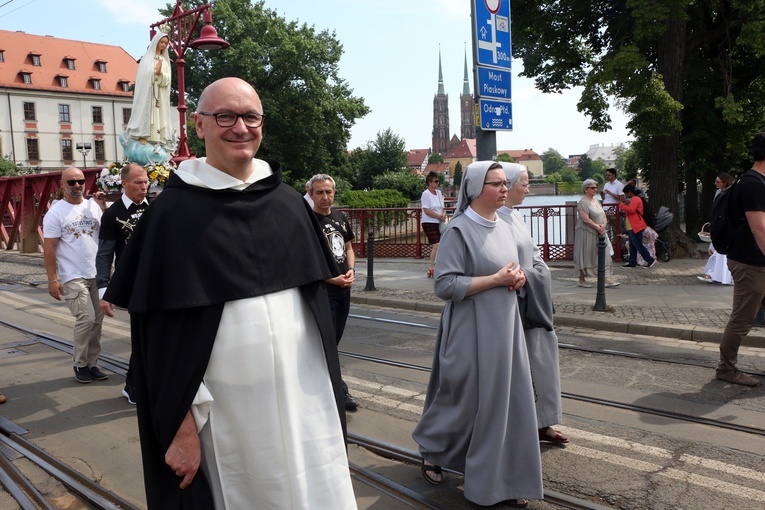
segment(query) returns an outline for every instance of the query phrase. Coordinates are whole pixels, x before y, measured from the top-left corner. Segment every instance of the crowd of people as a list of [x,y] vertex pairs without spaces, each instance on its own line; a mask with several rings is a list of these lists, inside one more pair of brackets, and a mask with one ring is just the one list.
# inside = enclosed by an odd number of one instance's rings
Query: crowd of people
[[[122,171],[123,197],[108,207],[101,192],[85,199],[83,172],[73,166],[61,174],[62,199],[52,206],[44,218],[44,256],[50,296],[65,301],[75,319],[73,364],[76,382],[88,383],[109,377],[98,367],[102,321],[120,306],[131,313],[131,360],[123,396],[136,405],[148,508],[244,508],[256,500],[275,508],[356,508],[345,447],[346,413],[360,407],[342,379],[337,348],[345,329],[355,277],[354,235],[348,219],[334,208],[335,181],[329,174],[317,173],[306,184],[305,200],[283,181],[280,162],[258,158],[265,116],[259,95],[246,81],[226,77],[207,86],[199,98],[194,125],[208,156],[182,162],[151,207],[145,199],[149,181],[142,165],[126,165]],[[554,426],[562,422],[561,385],[550,271],[518,210],[529,190],[529,172],[520,164],[480,161],[466,167],[454,213],[448,222],[437,173],[428,174],[422,198],[422,225],[432,250],[427,277],[433,278],[434,294],[444,301],[424,408],[412,435],[422,453],[421,473],[426,481],[437,486],[446,480],[444,468],[464,472],[464,496],[484,507],[502,502],[516,508],[543,497],[540,441],[566,445],[570,439]],[[765,134],[754,140],[755,165],[742,177],[749,185],[735,188],[739,238],[726,259],[734,287],[733,312],[721,340],[717,379],[751,387],[760,381],[736,369],[738,348],[765,296]],[[598,242],[606,243],[605,286],[614,288],[611,232],[629,235],[629,258],[624,267],[653,266],[657,257],[644,243],[649,234],[640,193],[632,183],[622,186],[612,168],[599,202],[597,181],[585,179],[577,209],[573,262],[579,286],[588,288],[598,268]],[[221,250],[236,240],[237,250]]]

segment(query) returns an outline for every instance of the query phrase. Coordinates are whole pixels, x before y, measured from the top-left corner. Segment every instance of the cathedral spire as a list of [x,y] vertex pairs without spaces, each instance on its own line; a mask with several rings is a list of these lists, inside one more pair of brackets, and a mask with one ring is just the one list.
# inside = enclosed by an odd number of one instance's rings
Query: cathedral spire
[[444,87],[442,71],[441,57],[440,48],[440,43],[439,46],[439,65],[438,86],[438,95],[445,95],[445,91]]
[[467,52],[465,48],[464,72],[463,86],[463,90],[462,95],[466,96],[470,96],[470,88],[468,74],[467,56]]

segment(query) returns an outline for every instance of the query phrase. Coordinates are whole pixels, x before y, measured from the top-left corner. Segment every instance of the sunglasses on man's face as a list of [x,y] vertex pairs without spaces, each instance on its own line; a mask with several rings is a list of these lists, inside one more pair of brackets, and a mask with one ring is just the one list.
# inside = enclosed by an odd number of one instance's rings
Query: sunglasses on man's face
[[74,186],[75,184],[84,185],[85,183],[85,179],[77,179],[75,180],[68,180],[66,181],[69,186]]

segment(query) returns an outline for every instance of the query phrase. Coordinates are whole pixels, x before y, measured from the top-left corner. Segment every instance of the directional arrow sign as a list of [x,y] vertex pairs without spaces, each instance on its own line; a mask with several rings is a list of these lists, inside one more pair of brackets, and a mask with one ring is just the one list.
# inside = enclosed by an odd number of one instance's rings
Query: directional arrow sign
[[511,100],[511,73],[507,71],[479,66],[478,69],[478,82],[477,95],[481,97]]
[[477,65],[485,65],[507,69],[511,69],[510,0],[474,0],[474,16],[476,27],[475,34],[476,38],[475,45],[477,49]]
[[480,129],[485,131],[512,130],[512,103],[508,101],[479,99],[479,111]]

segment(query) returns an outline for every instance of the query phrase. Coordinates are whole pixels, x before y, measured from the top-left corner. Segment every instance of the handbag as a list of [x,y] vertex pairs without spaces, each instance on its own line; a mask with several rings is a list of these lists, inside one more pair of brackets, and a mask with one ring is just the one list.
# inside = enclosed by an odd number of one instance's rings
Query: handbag
[[447,216],[445,220],[439,222],[439,233],[443,234],[443,233],[447,226],[449,221],[449,217]]

